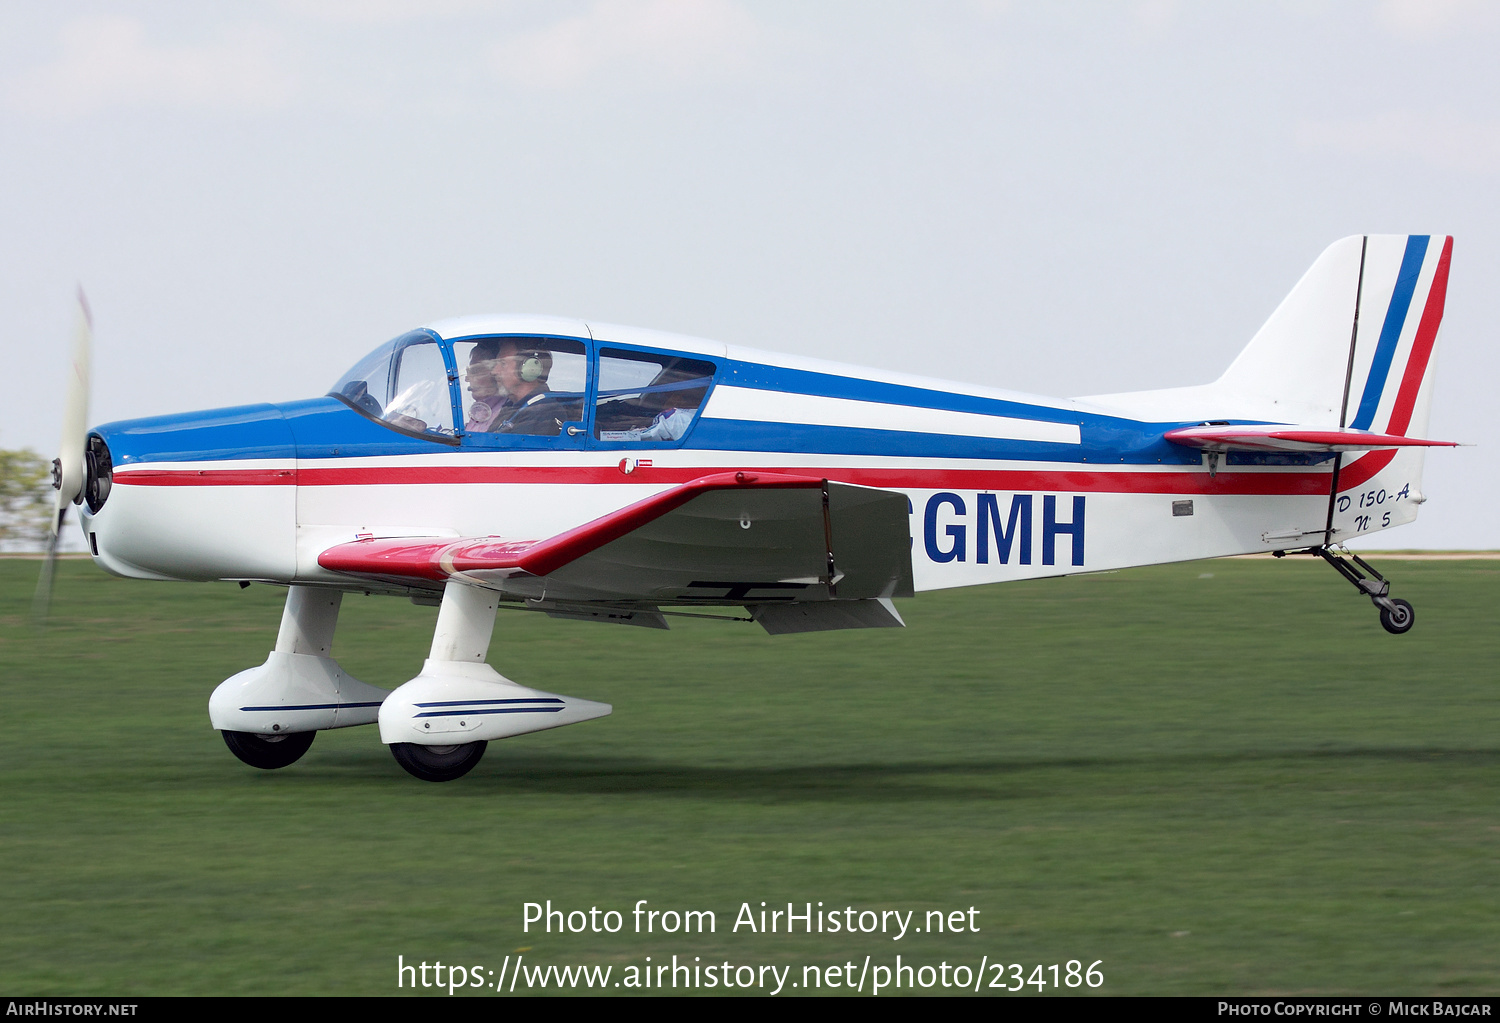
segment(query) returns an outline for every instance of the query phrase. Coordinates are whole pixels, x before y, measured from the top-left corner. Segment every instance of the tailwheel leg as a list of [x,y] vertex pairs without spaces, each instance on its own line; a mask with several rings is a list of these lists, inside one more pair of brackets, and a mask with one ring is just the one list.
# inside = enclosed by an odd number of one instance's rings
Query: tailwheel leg
[[1379,610],[1380,623],[1387,632],[1400,635],[1410,630],[1415,620],[1414,609],[1407,600],[1389,597],[1390,583],[1374,568],[1357,555],[1343,547],[1320,546],[1309,548],[1307,552],[1321,557],[1362,593],[1366,595]]

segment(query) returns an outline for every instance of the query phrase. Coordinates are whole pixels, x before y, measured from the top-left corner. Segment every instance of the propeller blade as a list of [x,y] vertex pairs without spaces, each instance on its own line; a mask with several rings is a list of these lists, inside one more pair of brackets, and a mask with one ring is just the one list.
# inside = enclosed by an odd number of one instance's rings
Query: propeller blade
[[62,526],[66,520],[69,505],[81,501],[85,482],[86,437],[90,384],[92,338],[92,316],[81,286],[77,294],[77,307],[71,354],[71,370],[67,382],[67,393],[59,455],[53,465],[53,484],[56,489],[54,508],[51,518],[51,532],[33,600],[33,615],[38,627],[44,625],[49,612]]
[[71,356],[71,371],[68,378],[65,411],[57,467],[54,474],[54,484],[57,488],[52,525],[54,538],[60,530],[68,503],[76,503],[81,497],[85,481],[85,451],[90,381],[92,334],[91,313],[85,296],[80,286],[77,297],[78,301]]
[[[44,627],[49,614],[58,549],[61,522],[49,539],[33,600],[32,611],[34,622],[38,628]],[[61,515],[65,518],[67,510],[65,505]]]

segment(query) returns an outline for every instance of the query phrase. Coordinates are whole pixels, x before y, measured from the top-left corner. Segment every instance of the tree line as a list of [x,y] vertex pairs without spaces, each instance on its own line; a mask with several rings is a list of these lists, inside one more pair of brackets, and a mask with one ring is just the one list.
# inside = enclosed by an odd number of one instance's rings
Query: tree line
[[50,463],[41,456],[30,450],[0,450],[0,550],[29,551],[45,549],[50,532],[50,517],[54,499]]

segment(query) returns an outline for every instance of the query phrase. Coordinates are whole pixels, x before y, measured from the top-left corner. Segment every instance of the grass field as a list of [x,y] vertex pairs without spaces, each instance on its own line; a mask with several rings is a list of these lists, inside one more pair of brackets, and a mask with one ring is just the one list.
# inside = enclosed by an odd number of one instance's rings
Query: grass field
[[[1318,561],[1222,561],[926,595],[902,605],[909,629],[770,638],[754,626],[677,620],[669,633],[501,612],[490,660],[525,685],[614,703],[613,717],[493,744],[474,774],[453,784],[427,785],[402,773],[370,727],[322,734],[301,763],[260,773],[234,760],[207,723],[206,697],[222,678],[263,660],[274,640],[283,590],[122,582],[78,562],[61,565],[52,626],[38,638],[26,617],[37,563],[0,560],[0,681],[7,738],[0,749],[0,994],[396,994],[396,957],[498,968],[508,954],[540,964],[643,964],[645,955],[794,967],[852,962],[1045,964],[1102,960],[1105,994],[1337,993],[1458,994],[1500,992],[1500,628],[1500,562],[1393,562],[1396,592],[1416,604],[1418,624],[1403,638],[1384,634],[1370,605]],[[417,672],[436,612],[390,598],[348,597],[334,653],[354,676],[391,687]],[[979,934],[829,935],[730,933],[741,902],[884,910],[978,909]],[[715,909],[714,934],[616,935],[522,933],[522,903],[549,900],[562,909]]]

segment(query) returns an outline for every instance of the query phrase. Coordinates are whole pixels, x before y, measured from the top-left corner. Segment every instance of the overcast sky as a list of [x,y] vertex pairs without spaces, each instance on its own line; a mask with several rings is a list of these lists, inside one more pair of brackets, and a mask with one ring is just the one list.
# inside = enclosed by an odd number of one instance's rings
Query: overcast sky
[[97,320],[93,421],[319,394],[375,344],[430,319],[473,312],[543,312],[678,331],[730,342],[1058,396],[1204,383],[1217,377],[1324,247],[1349,233],[1417,232],[1457,237],[1430,435],[1479,445],[1429,455],[1422,519],[1366,546],[1500,547],[1500,433],[1494,419],[1500,252],[1500,5],[1477,0],[1048,3],[698,0],[248,0],[238,3],[60,3],[0,5],[0,293],[7,372],[0,445],[54,453],[75,281],[86,286]]

